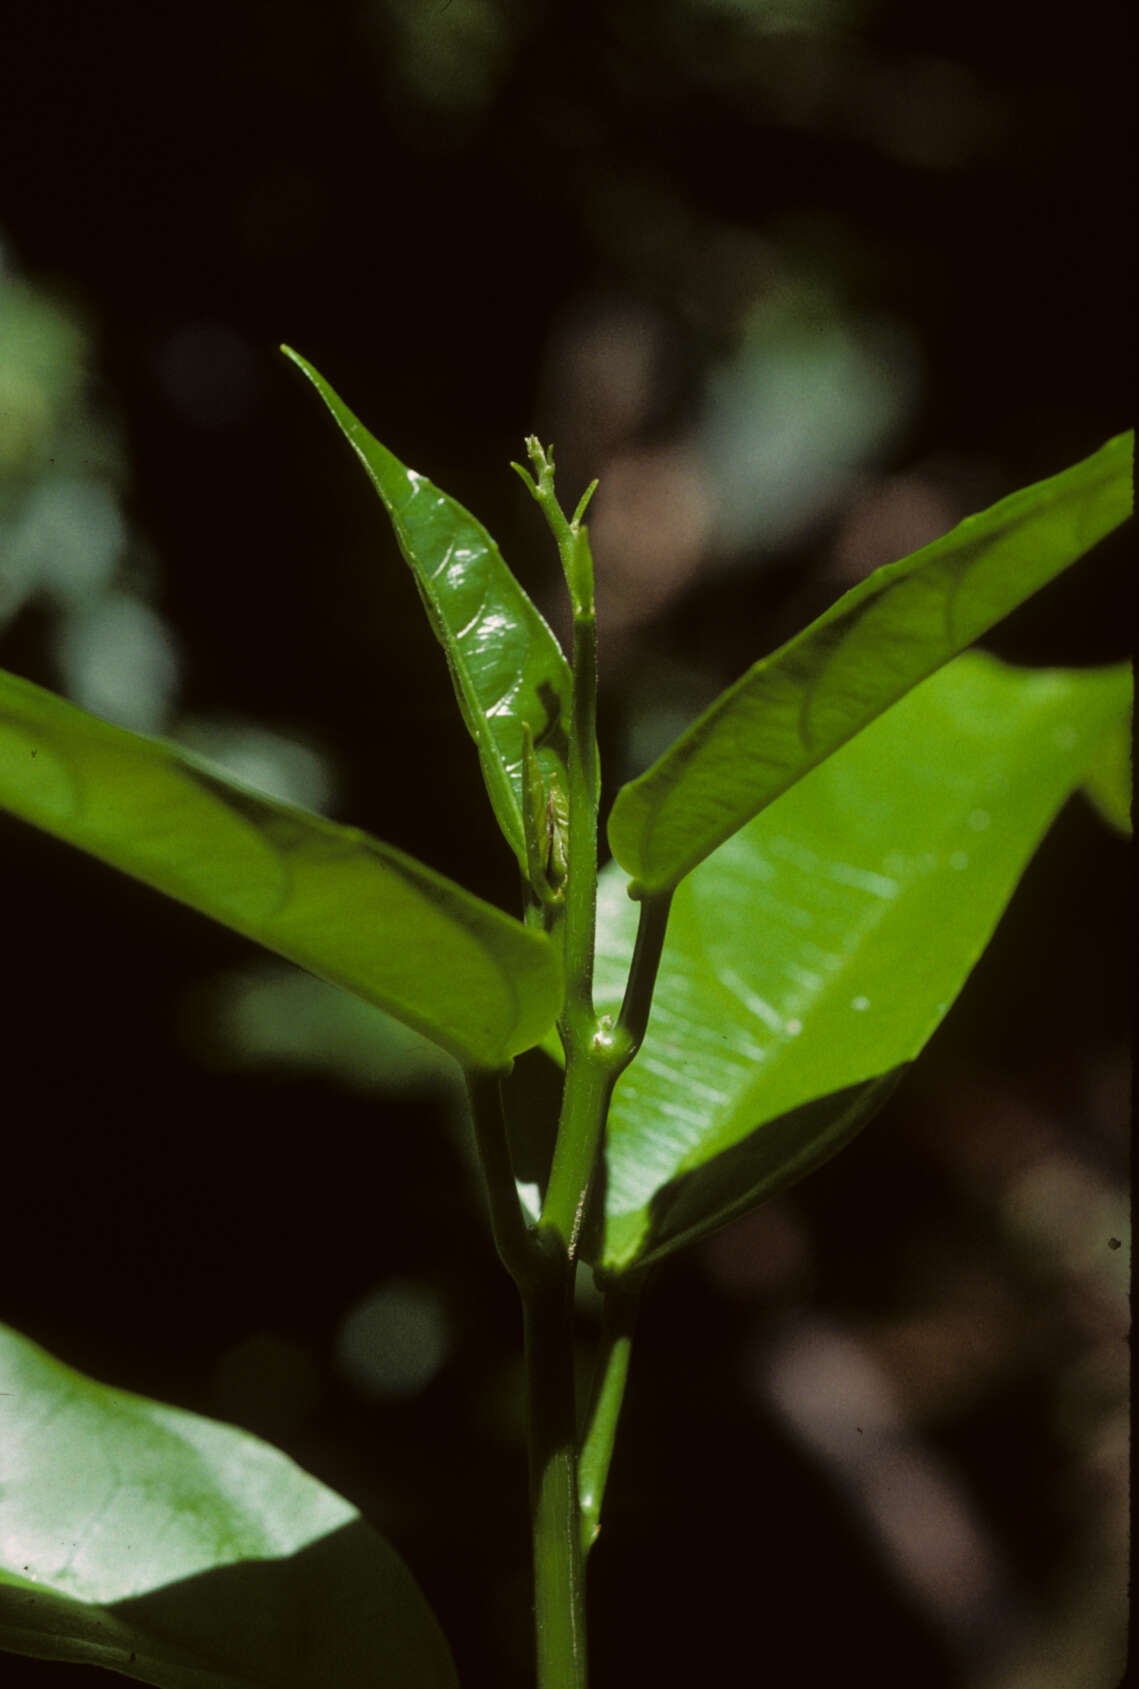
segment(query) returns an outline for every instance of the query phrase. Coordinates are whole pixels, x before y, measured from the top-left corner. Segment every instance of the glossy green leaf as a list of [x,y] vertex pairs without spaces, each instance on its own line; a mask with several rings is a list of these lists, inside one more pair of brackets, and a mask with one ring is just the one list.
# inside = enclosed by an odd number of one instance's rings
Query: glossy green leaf
[[416,861],[361,832],[258,794],[176,747],[110,725],[23,679],[0,671],[0,807],[222,922],[328,981],[346,987],[421,1032],[471,1068],[498,1068],[535,1043],[554,1021],[561,1003],[560,962],[550,941]]
[[467,510],[420,475],[406,468],[364,427],[317,371],[299,353],[281,348],[312,382],[363,464],[386,509],[403,556],[410,567],[434,631],[445,653],[464,722],[476,745],[493,811],[524,875],[528,872],[524,830],[523,724],[529,725],[538,766],[547,785],[555,774],[564,786],[571,690],[571,672],[554,634],[509,570],[490,534]]
[[1092,456],[1064,472],[1009,496],[910,557],[877,570],[788,643],[750,668],[648,771],[619,791],[609,821],[609,848],[642,894],[666,891],[744,824],[914,686],[974,641],[1123,521],[1132,511],[1133,433],[1114,438]]
[[261,1440],[237,1429],[94,1382],[72,1370],[20,1335],[0,1327],[0,1648],[27,1656],[101,1666],[141,1682],[177,1689],[457,1689],[457,1677],[445,1641],[415,1581],[390,1545],[344,1500]]
[[[1023,671],[971,652],[926,681],[800,782],[700,866],[675,894],[648,1033],[641,1051],[615,1089],[608,1128],[603,1236],[590,1255],[612,1271],[647,1262],[765,1199],[818,1165],[862,1127],[939,1025],[981,953],[1029,858],[1056,812],[1127,715],[1132,690],[1128,669]],[[620,1001],[637,916],[613,864],[602,875],[596,996],[599,1009],[612,1013]]]

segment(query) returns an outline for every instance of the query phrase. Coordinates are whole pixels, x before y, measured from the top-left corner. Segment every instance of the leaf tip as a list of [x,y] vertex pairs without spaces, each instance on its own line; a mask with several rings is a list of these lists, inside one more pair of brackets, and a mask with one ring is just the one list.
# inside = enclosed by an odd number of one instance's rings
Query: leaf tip
[[509,466],[519,477],[532,497],[537,499],[539,495],[537,486],[529,472],[523,465],[511,459]]
[[316,373],[307,360],[297,351],[286,343],[280,343],[278,350],[305,374],[311,378]]

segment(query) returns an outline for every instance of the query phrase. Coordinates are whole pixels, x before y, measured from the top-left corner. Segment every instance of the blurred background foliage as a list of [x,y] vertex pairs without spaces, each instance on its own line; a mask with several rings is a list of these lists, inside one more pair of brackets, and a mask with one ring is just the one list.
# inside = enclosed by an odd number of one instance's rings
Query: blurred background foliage
[[[15,4],[0,23],[0,662],[125,725],[181,739],[270,790],[368,827],[511,909],[517,892],[430,634],[366,482],[275,348],[285,338],[312,358],[386,444],[476,510],[559,630],[556,562],[508,465],[529,430],[556,441],[565,495],[601,477],[592,517],[602,625],[602,745],[608,789],[641,768],[719,688],[860,578],[1013,488],[1066,466],[1133,421],[1133,24],[1121,0],[1070,11],[887,0],[324,0],[81,5]],[[806,1184],[658,1274],[644,1316],[604,1533],[592,1566],[598,1685],[746,1681],[765,1666],[815,1685],[860,1656],[881,1682],[983,1689],[1105,1689],[1120,1679],[1126,1570],[1129,962],[1126,851],[1076,802],[1042,848],[991,949],[920,1069],[859,1143]],[[449,1062],[381,1017],[14,823],[0,822],[7,965],[3,1317],[99,1377],[247,1425],[278,1441],[390,1531],[441,1614],[467,1684],[524,1685],[529,1643],[517,1308],[486,1241],[463,1111]],[[1126,531],[996,631],[989,645],[1012,661],[1116,661],[1129,647],[1134,549]],[[520,1139],[549,1096],[551,1077],[537,1056],[521,1063]],[[10,1662],[5,1681],[41,1689],[78,1680],[74,1669]]]

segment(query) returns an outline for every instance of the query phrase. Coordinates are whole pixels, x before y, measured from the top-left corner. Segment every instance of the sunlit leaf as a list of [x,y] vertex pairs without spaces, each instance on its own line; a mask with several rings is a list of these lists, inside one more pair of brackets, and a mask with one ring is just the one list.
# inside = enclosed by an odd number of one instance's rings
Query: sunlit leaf
[[313,383],[363,464],[386,509],[403,556],[410,567],[434,631],[445,653],[464,721],[477,746],[487,790],[500,827],[525,874],[527,867],[523,820],[523,724],[529,725],[539,769],[548,787],[554,774],[564,787],[571,688],[570,670],[555,636],[507,566],[490,534],[467,510],[419,474],[408,469],[368,432],[319,373],[296,352],[281,348]]
[[1011,495],[910,557],[877,570],[788,643],[750,668],[648,771],[618,792],[609,820],[609,847],[640,893],[664,892],[750,819],[919,682],[978,638],[1121,523],[1132,511],[1133,434],[1128,432],[1066,471]]
[[27,681],[0,671],[0,807],[147,883],[386,1010],[472,1067],[500,1067],[542,1037],[561,1007],[560,963],[550,941],[416,861],[361,832],[259,794],[174,746],[111,726]]
[[[608,1129],[603,1239],[592,1254],[613,1270],[651,1259],[776,1193],[833,1153],[862,1127],[941,1022],[983,950],[1033,850],[1057,811],[1126,717],[1132,692],[1128,669],[1018,671],[972,652],[923,683],[728,841],[680,886],[675,896],[647,1038],[614,1094]],[[611,1013],[620,1001],[637,916],[613,864],[603,874],[599,908],[598,1007]]]
[[177,1689],[458,1689],[446,1642],[412,1576],[389,1544],[344,1500],[261,1440],[234,1428],[94,1382],[67,1367],[18,1333],[0,1325],[0,1648],[33,1657],[99,1665],[140,1682]]

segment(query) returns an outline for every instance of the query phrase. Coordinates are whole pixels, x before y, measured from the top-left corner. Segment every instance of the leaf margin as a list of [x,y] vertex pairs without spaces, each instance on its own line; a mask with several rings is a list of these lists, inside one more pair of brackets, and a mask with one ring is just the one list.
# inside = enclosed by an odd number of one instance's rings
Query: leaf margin
[[[909,556],[877,569],[778,649],[758,661],[720,695],[650,767],[618,791],[606,824],[610,850],[632,881],[630,896],[643,897],[671,889],[722,843],[914,687],[963,650],[1046,583],[1075,562],[1131,514],[1134,432],[1117,434],[1081,462],[1008,495]],[[975,619],[966,630],[953,631],[952,614],[961,583],[951,580],[947,602],[949,639],[934,661],[913,666],[861,705],[857,719],[810,748],[806,714],[817,702],[820,677],[850,658],[850,646],[863,636],[867,621],[908,592],[910,599],[927,595],[944,563],[980,544],[990,556],[1005,532],[1068,496],[1088,507],[1075,513],[1080,530],[1065,560],[1039,573],[1028,590]],[[716,742],[738,731],[737,718],[767,715],[759,731],[769,733],[774,708],[792,718],[783,728],[807,754],[784,756],[787,767],[761,757],[758,767],[774,767],[774,777],[755,776],[746,803],[711,802],[712,819],[690,844],[674,843],[652,867],[649,844],[667,812],[681,810],[673,830],[694,829],[694,809],[685,787],[738,791],[746,766],[737,749],[725,755]],[[889,674],[912,637],[903,632],[879,641],[873,654]]]
[[[505,1070],[515,1056],[536,1043],[556,1018],[562,995],[560,958],[548,939],[426,865],[368,834],[269,796],[175,743],[115,726],[26,679],[0,669],[0,735],[14,735],[37,768],[39,803],[7,752],[0,756],[0,808],[188,906],[317,975],[374,1003],[448,1051],[464,1067]],[[331,866],[345,884],[362,870],[365,892],[397,899],[404,925],[419,908],[436,941],[454,931],[454,963],[481,959],[499,980],[500,996],[513,1002],[513,1014],[492,1020],[489,1000],[468,1004],[454,990],[448,1014],[467,1013],[466,1026],[436,1014],[432,994],[421,980],[412,995],[406,960],[384,958],[379,943],[367,953],[335,887],[322,945],[272,937],[299,885],[312,883],[312,897],[321,894],[321,871]],[[185,783],[187,802],[218,810],[211,822],[226,829],[225,843],[239,852],[239,884],[219,887],[217,858],[191,862],[185,838],[170,844],[171,860],[146,861],[146,841],[97,827],[85,839],[72,813],[93,801],[107,804],[112,781],[89,793],[91,764],[101,756],[120,777],[166,789],[168,818]],[[339,959],[333,954],[331,915],[340,916]],[[404,993],[402,998],[376,983],[385,977]],[[253,912],[236,907],[238,896],[254,899]],[[434,973],[448,978],[448,966],[439,962]],[[293,852],[310,877],[303,882]],[[84,746],[88,751],[87,775],[81,767]],[[179,850],[183,866],[170,866]]]
[[[202,1579],[251,1576],[284,1614],[308,1602],[312,1616],[301,1627],[322,1649],[316,1668],[337,1667],[337,1681],[361,1689],[373,1682],[372,1648],[381,1646],[388,1665],[411,1656],[417,1668],[414,1689],[459,1689],[454,1663],[438,1622],[403,1559],[355,1507],[275,1447],[249,1431],[103,1383],[77,1370],[18,1330],[0,1322],[0,1369],[5,1385],[7,1476],[0,1493],[0,1649],[19,1656],[98,1665],[165,1689],[317,1689],[306,1659],[293,1662],[283,1637],[284,1679],[257,1655],[252,1673],[246,1622],[201,1600]],[[330,1589],[359,1598],[361,1581],[370,1601],[404,1628],[342,1640],[343,1627],[327,1599]],[[98,1446],[125,1506],[108,1506],[105,1495],[94,1512],[91,1468],[68,1478],[67,1465],[86,1439]],[[172,1492],[159,1498],[162,1580],[137,1586],[140,1575],[154,1579],[156,1561],[121,1549],[150,1527],[156,1483]],[[100,1584],[100,1551],[111,1560],[119,1580]],[[56,1534],[65,1523],[82,1527],[77,1545]],[[61,1415],[76,1416],[60,1453]],[[227,1648],[227,1625],[236,1637],[228,1664],[218,1658]],[[325,1550],[335,1554],[333,1573],[318,1561]],[[65,1491],[63,1520],[51,1516]],[[203,1517],[213,1531],[195,1529]]]
[[[621,1158],[630,1152],[619,1141],[623,1134],[644,1129],[622,1126],[622,1087],[645,1082],[636,1072],[646,1053],[654,1057],[652,1019],[646,1042],[615,1090],[606,1142],[606,1174],[603,1213],[594,1212],[587,1238],[588,1256],[603,1279],[612,1281],[626,1274],[638,1272],[726,1222],[736,1214],[750,1211],[750,1206],[733,1201],[730,1213],[685,1226],[683,1238],[653,1235],[657,1217],[654,1207],[665,1208],[678,1198],[681,1205],[689,1201],[683,1190],[696,1191],[705,1172],[720,1155],[736,1155],[743,1161],[759,1159],[745,1147],[763,1131],[766,1124],[779,1122],[814,1106],[814,1099],[805,1093],[782,1098],[776,1114],[763,1114],[744,1133],[723,1142],[724,1125],[704,1128],[702,1143],[693,1142],[649,1191],[652,1175],[634,1204],[630,1199],[640,1179],[634,1177],[630,1187],[628,1167],[622,1172]],[[915,1043],[913,1029],[905,1034],[905,1046],[895,1044],[880,1071],[850,1072],[839,1078],[827,1076],[840,1089],[875,1087],[891,1074],[902,1074],[918,1057],[965,986],[1032,857],[1060,809],[1084,784],[1087,768],[1093,765],[1103,745],[1113,739],[1120,722],[1130,710],[1134,687],[1128,663],[1107,665],[1093,670],[1023,668],[1003,663],[986,653],[973,651],[962,654],[942,672],[1006,675],[1025,682],[1024,698],[1027,707],[1030,689],[1038,687],[1041,700],[1049,687],[1075,683],[1077,692],[1083,688],[1088,714],[1082,742],[1073,762],[1055,781],[1059,795],[1049,799],[1050,814],[1028,838],[1027,851],[1003,898],[984,919],[988,923],[954,988],[937,991],[936,1013],[933,996],[919,1018],[929,1022]],[[600,1009],[607,1010],[619,1004],[633,921],[625,897],[618,897],[619,864],[613,863],[604,875],[599,900],[599,964],[596,994]],[[696,911],[700,902],[714,902],[713,892],[700,886],[701,878],[711,872],[711,862],[700,865],[694,886],[681,886],[673,910],[683,918],[689,902]],[[668,1015],[670,943],[667,939],[661,966],[654,1011]],[[802,1036],[792,1040],[796,1056],[802,1056],[811,1038],[810,1019],[798,1009],[803,1024],[789,1029]],[[776,1174],[766,1179],[770,1190],[758,1200],[762,1202],[798,1181],[803,1174],[795,1171],[789,1179]],[[815,778],[833,786],[837,775],[837,761],[828,760],[811,772]],[[767,833],[778,828],[775,805],[752,820]],[[697,1041],[724,1035],[714,1016],[697,1033]],[[665,1096],[672,1100],[685,1084],[679,1072],[665,1082]],[[1066,735],[1056,741],[1056,755],[1067,755],[1070,750],[1065,728],[1054,723],[1057,732]],[[739,853],[742,844],[735,834],[723,846],[728,852]],[[860,736],[856,736],[842,749],[847,763]],[[935,672],[925,684],[945,688],[942,675]],[[660,1159],[650,1137],[647,1165]],[[698,1071],[692,1077],[708,1083],[708,1075]],[[615,1205],[613,1190],[621,1192],[621,1208]],[[803,798],[793,799],[790,791],[787,798],[801,808]],[[866,1113],[860,1125],[868,1124],[872,1114]],[[721,1140],[719,1147],[710,1147],[717,1135]],[[740,1108],[737,1101],[725,1119]],[[651,1095],[657,1081],[649,1079]],[[1070,709],[1069,700],[1063,699],[1063,709]],[[907,700],[900,700],[897,708],[905,708]],[[680,942],[674,930],[672,944]],[[662,1142],[667,1142],[670,1133],[664,1132]],[[660,1198],[672,1186],[671,1195]],[[682,1042],[680,1060],[684,1066]],[[803,1171],[813,1170],[814,1162]]]
[[[554,774],[566,781],[572,680],[569,665],[553,632],[505,562],[497,544],[482,523],[460,503],[421,474],[410,469],[365,427],[315,366],[285,343],[280,349],[313,385],[363,466],[386,511],[400,551],[409,568],[435,637],[443,650],[463,722],[475,744],[492,810],[525,878],[528,868],[524,821],[526,795],[522,748],[522,724],[529,727],[537,763],[547,784]],[[451,512],[457,531],[464,528],[485,554],[485,567],[494,583],[494,595],[484,593],[482,609],[460,630],[451,626],[448,594],[440,592],[426,558],[420,556],[404,512],[410,499],[397,503],[394,484],[401,479],[412,485],[411,498],[426,493]],[[526,659],[517,665],[516,688],[524,685],[536,695],[528,713],[487,708],[468,656],[469,634],[490,597],[508,607],[512,635],[525,638]],[[516,735],[503,730],[502,721],[519,723]],[[489,643],[484,639],[477,654],[484,657]],[[515,755],[508,754],[512,738],[518,739]],[[551,697],[544,702],[540,692],[548,687]]]

